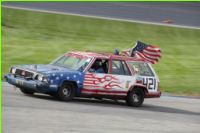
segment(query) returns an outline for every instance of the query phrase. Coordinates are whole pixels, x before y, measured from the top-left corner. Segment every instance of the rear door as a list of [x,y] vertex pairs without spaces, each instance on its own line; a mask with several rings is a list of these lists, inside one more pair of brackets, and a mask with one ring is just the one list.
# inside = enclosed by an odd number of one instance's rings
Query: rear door
[[126,94],[131,85],[135,82],[135,78],[132,76],[131,72],[128,67],[125,61],[121,60],[112,60],[111,63],[112,61],[111,73],[113,77],[117,79],[117,82],[115,82],[115,85],[111,86],[112,89],[117,91],[119,90],[125,93]]

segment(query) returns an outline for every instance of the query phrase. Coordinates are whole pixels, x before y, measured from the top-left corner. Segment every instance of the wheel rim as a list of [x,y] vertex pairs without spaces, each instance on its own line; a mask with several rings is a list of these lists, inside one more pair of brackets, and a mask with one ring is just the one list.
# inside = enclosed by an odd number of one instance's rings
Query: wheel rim
[[67,97],[70,95],[71,91],[69,88],[63,88],[63,90],[62,91],[64,96]]
[[140,102],[139,101],[139,96],[137,94],[133,94],[132,99],[133,97],[133,102],[136,103]]

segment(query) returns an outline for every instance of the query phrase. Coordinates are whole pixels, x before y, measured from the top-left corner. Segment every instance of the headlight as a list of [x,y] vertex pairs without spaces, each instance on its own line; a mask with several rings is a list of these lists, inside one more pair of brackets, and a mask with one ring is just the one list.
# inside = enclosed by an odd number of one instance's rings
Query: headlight
[[42,75],[38,75],[38,80],[41,81],[43,80],[43,76]]
[[39,81],[48,83],[48,78],[44,76],[39,74],[37,78]]
[[47,77],[43,77],[43,82],[49,83],[48,82],[48,78]]
[[17,69],[12,67],[10,72],[12,73],[10,74],[15,74],[16,70]]

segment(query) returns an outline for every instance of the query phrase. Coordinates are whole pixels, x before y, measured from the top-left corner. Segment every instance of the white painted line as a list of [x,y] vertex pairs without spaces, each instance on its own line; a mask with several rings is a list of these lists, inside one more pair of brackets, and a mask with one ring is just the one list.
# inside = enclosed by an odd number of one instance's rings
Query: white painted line
[[139,23],[144,24],[157,25],[162,26],[175,27],[179,28],[194,29],[200,29],[200,27],[190,26],[179,25],[171,24],[166,24],[154,22],[149,22],[137,20],[127,19],[116,18],[108,17],[97,16],[91,15],[87,15],[75,13],[69,13],[57,11],[53,11],[40,9],[36,9],[30,8],[20,7],[12,6],[2,5],[2,7],[7,8],[16,9],[23,10],[34,11],[46,13],[57,14],[67,15],[71,15],[85,17],[91,18],[102,19],[110,20],[119,21],[128,22]]

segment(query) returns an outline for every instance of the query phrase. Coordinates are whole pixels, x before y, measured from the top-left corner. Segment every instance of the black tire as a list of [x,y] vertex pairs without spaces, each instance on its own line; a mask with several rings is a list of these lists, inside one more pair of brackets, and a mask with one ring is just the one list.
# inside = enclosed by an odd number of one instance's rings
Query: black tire
[[66,82],[68,83],[63,83],[63,84],[59,90],[58,90],[57,94],[57,98],[58,98],[63,101],[69,101],[73,99],[75,95],[75,87],[72,83]]
[[136,88],[134,89],[127,94],[127,97],[126,102],[128,106],[138,107],[141,106],[144,100],[144,94],[143,90],[139,88]]
[[20,88],[20,91],[25,94],[31,95],[34,94],[35,91],[24,88]]

